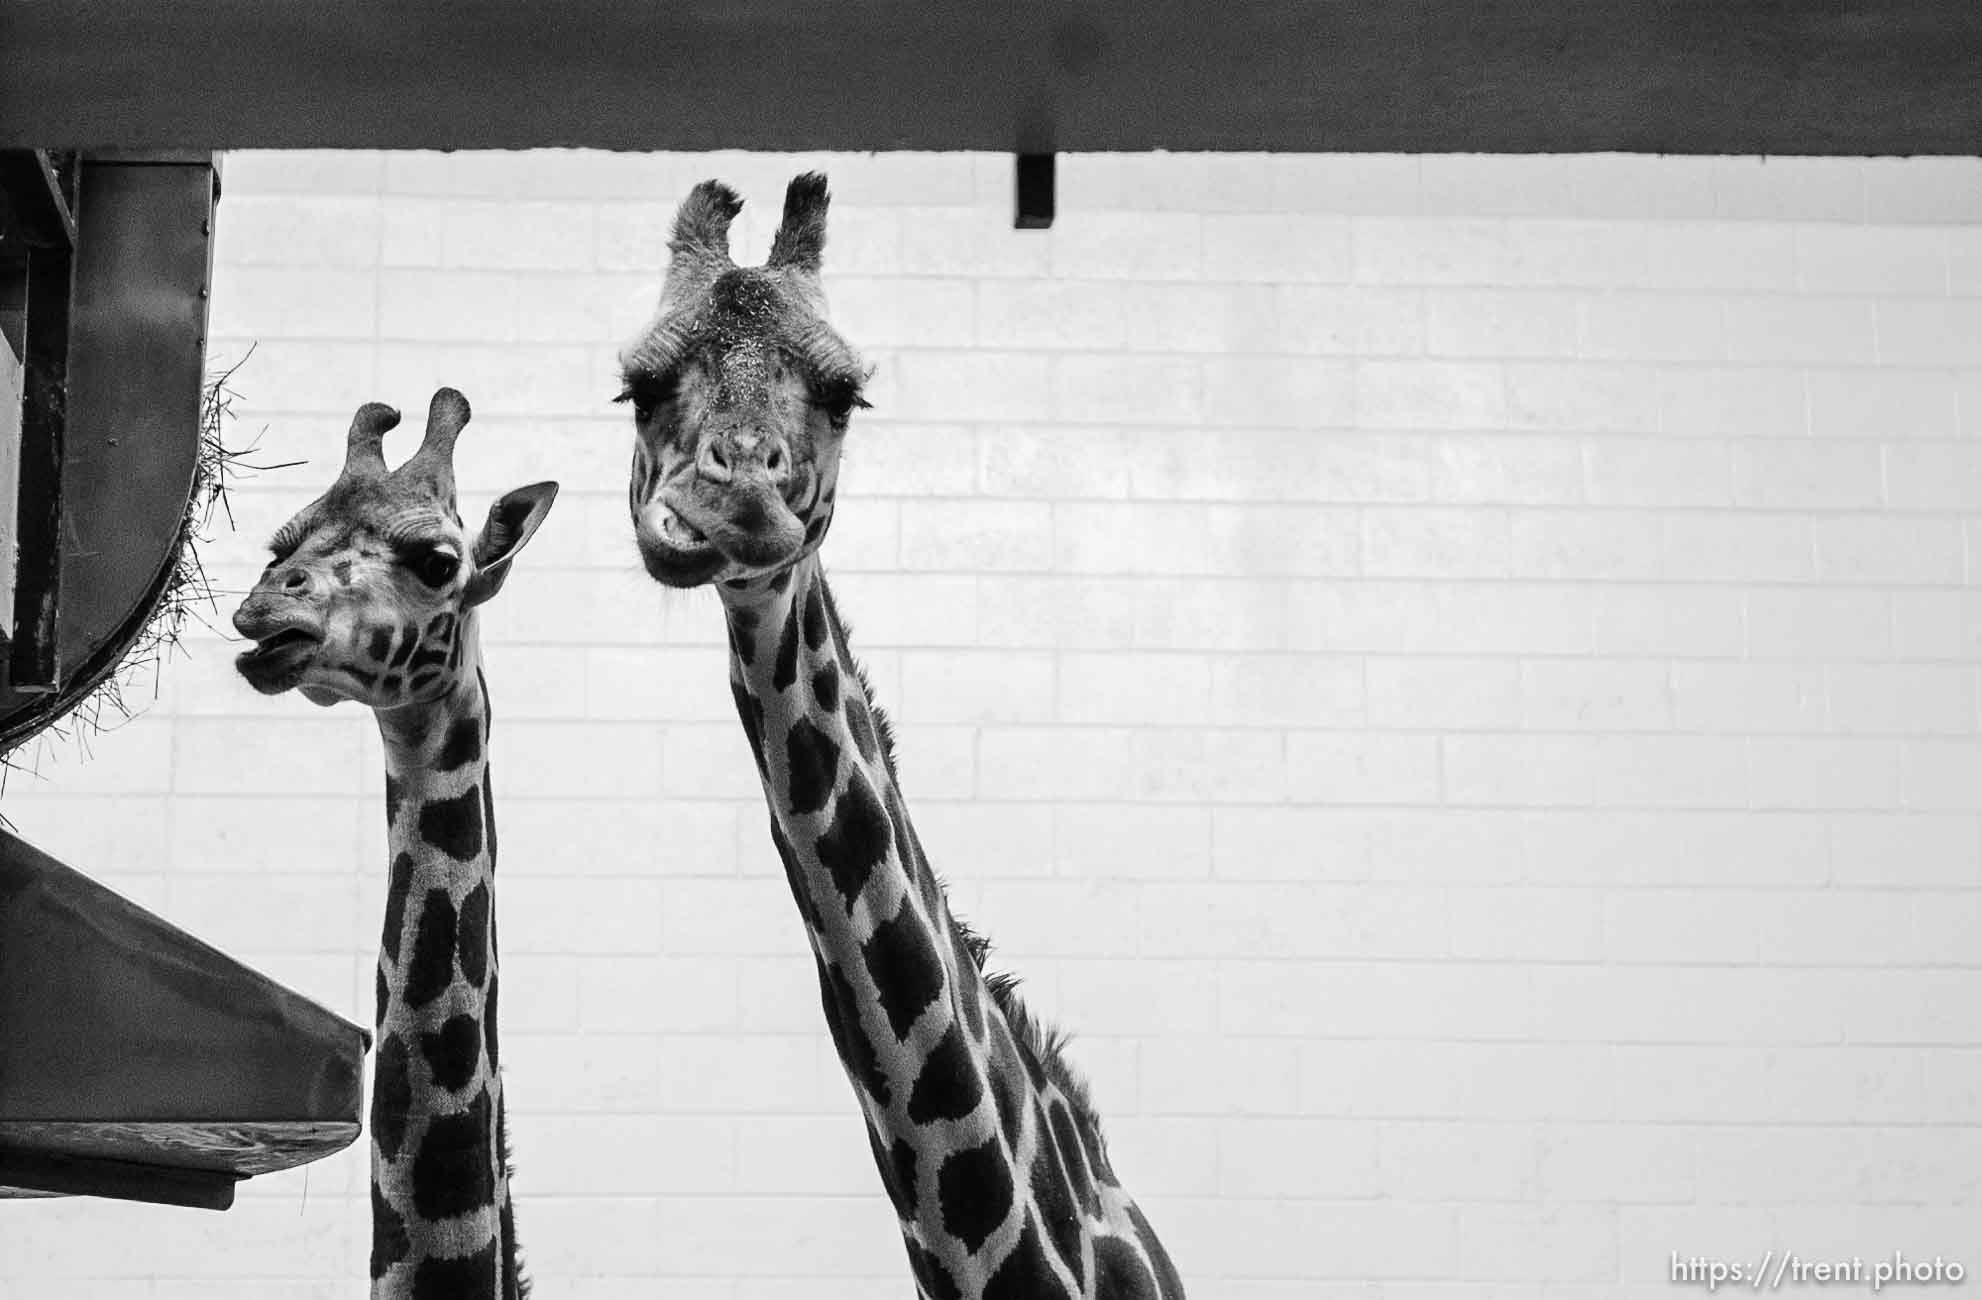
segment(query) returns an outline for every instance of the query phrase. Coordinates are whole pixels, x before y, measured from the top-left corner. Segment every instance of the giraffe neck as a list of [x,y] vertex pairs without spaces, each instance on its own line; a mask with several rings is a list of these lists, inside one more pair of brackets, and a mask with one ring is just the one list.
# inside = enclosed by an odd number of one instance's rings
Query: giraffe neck
[[810,555],[775,579],[720,589],[730,629],[732,691],[765,788],[773,835],[815,956],[827,1024],[867,1121],[875,1162],[898,1215],[917,1285],[926,1300],[996,1300],[1000,1297],[1182,1300],[1166,1255],[1110,1168],[1082,1091],[1004,982],[987,981],[981,970],[982,943],[956,922],[911,825],[896,779],[886,725],[857,671],[817,558]]
[[463,629],[469,666],[455,692],[440,702],[378,713],[385,754],[390,879],[377,973],[377,1044],[371,1120],[373,1239],[371,1271],[373,1299],[509,1300],[519,1295],[503,1130],[503,1098],[497,1064],[497,953],[493,889],[496,848],[487,757],[489,709],[471,629]]

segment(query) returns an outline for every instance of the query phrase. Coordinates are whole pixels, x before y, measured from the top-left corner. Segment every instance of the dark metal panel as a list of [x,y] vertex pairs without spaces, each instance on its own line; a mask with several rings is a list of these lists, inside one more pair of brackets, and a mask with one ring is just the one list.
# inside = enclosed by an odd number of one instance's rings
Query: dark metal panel
[[0,194],[5,194],[11,222],[22,237],[38,245],[73,248],[76,237],[75,218],[60,178],[47,155],[36,148],[0,149]]
[[376,0],[271,6],[257,0],[13,0],[0,11],[0,143],[194,147],[466,147],[587,146],[630,149],[1333,150],[1765,153],[1974,153],[1982,140],[1982,7],[1969,0],[1001,0],[971,4],[874,0],[460,0],[441,7]]
[[58,639],[63,569],[64,471],[70,392],[71,333],[75,258],[67,244],[29,248],[25,279],[25,335],[22,370],[23,388],[15,528],[17,555],[6,688],[11,693],[46,697],[60,688],[64,661]]
[[163,1170],[151,1199],[205,1205],[227,1181],[318,1159],[349,1144],[358,1135],[366,1031],[272,981],[11,835],[0,830],[0,1185],[121,1196],[139,1195],[147,1169]]
[[[32,608],[26,578],[30,562],[54,567],[62,590],[50,647],[60,652],[61,690],[53,695],[37,691],[18,675],[10,689],[0,689],[0,752],[56,717],[116,668],[133,638],[148,624],[173,565],[198,462],[214,183],[211,165],[86,159],[80,172],[75,285],[67,333],[70,349],[59,462],[40,465],[37,486],[30,487],[29,440],[24,440],[21,500],[22,582],[16,605]],[[60,501],[60,532],[30,534],[29,509]],[[30,304],[30,327],[44,314]]]
[[0,830],[0,1121],[125,1122],[356,1121],[365,1032],[4,831]]

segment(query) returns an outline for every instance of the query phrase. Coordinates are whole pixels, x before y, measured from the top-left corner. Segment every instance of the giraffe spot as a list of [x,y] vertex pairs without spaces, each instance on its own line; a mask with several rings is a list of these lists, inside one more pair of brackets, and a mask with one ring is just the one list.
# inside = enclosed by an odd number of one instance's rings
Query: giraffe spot
[[871,1124],[867,1124],[866,1129],[872,1155],[884,1187],[901,1220],[905,1223],[912,1221],[914,1216],[913,1169],[912,1162],[909,1171],[910,1184],[906,1190],[902,1187],[900,1170]]
[[1030,1179],[1033,1203],[1041,1224],[1054,1249],[1073,1277],[1078,1291],[1085,1285],[1082,1246],[1083,1231],[1078,1208],[1069,1185],[1068,1173],[1055,1143],[1050,1137],[1042,1116],[1041,1131]]
[[930,1300],[963,1300],[962,1290],[937,1256],[914,1240],[904,1237],[905,1243],[910,1260],[912,1273],[923,1296]]
[[980,1145],[951,1153],[944,1161],[938,1172],[937,1196],[944,1230],[963,1244],[966,1250],[974,1254],[988,1237],[1007,1218],[1013,1203],[1012,1174],[996,1135]]
[[440,678],[440,672],[434,668],[414,673],[407,679],[406,685],[409,690],[416,692],[423,692]]
[[789,608],[786,620],[782,631],[775,661],[772,682],[774,688],[781,693],[796,681],[799,626],[799,605],[795,600]]
[[495,1199],[494,1147],[491,1105],[487,1090],[483,1088],[463,1112],[434,1116],[428,1123],[412,1165],[411,1180],[414,1208],[424,1220],[439,1220],[491,1207]]
[[1132,1202],[1125,1208],[1157,1277],[1159,1295],[1158,1300],[1184,1300],[1184,1290],[1182,1282],[1164,1247],[1139,1207]]
[[737,607],[728,610],[728,626],[732,650],[738,660],[747,665],[754,661],[756,653],[756,635],[761,623],[760,612],[753,608]]
[[499,1048],[497,1027],[498,987],[498,975],[493,969],[490,973],[484,1010],[483,1027],[485,1043],[484,1047],[492,1074],[499,1066]]
[[455,615],[450,611],[441,611],[432,618],[425,629],[425,638],[431,640],[444,640],[452,637],[455,626]]
[[742,578],[733,578],[724,581],[724,585],[729,588],[735,590],[743,590],[748,588],[751,580],[746,577]]
[[815,843],[817,859],[827,868],[850,913],[876,865],[884,861],[890,848],[891,834],[886,816],[869,780],[856,768],[851,771],[848,786],[835,807],[830,823]]
[[1053,1142],[1080,1198],[1082,1208],[1087,1215],[1099,1217],[1102,1212],[1099,1195],[1068,1108],[1062,1101],[1054,1100],[1049,1109],[1049,1121]]
[[475,987],[481,989],[488,972],[491,949],[490,932],[492,909],[492,894],[486,882],[478,882],[461,902],[457,935],[457,954],[462,975]]
[[870,764],[877,761],[879,747],[869,707],[861,692],[851,690],[847,693],[845,712],[849,730],[854,740],[857,751]]
[[350,586],[352,574],[352,563],[348,559],[336,561],[332,566],[333,577],[343,586]]
[[863,960],[897,1039],[906,1039],[913,1024],[943,990],[944,970],[924,924],[905,893],[896,916],[878,925],[863,948]]
[[826,524],[826,516],[819,516],[812,519],[808,524],[805,531],[805,538],[807,543],[816,543],[823,535]]
[[823,917],[809,887],[809,879],[778,819],[774,816],[769,819],[771,838],[784,869],[788,885],[806,922],[815,929],[823,928]]
[[395,855],[391,867],[382,937],[382,945],[389,960],[396,965],[400,956],[406,901],[411,891],[414,862],[410,855],[402,851]]
[[819,970],[823,1008],[834,1043],[847,1073],[883,1107],[891,1103],[892,1091],[887,1076],[882,1070],[873,1044],[866,1036],[861,1025],[857,997],[850,983],[839,969],[815,958]]
[[[1036,1091],[1043,1093],[1051,1088],[1051,1082],[1034,1047],[1028,1043],[1020,1046],[1020,1057]],[[1016,977],[1006,974],[1000,977],[1002,986],[1011,996],[1016,997]]]
[[411,1292],[412,1300],[455,1300],[459,1297],[494,1295],[498,1279],[497,1242],[493,1239],[469,1255],[443,1258],[430,1257],[422,1260],[415,1270]]
[[826,714],[834,713],[838,709],[839,693],[839,676],[837,666],[827,661],[819,667],[812,676],[811,685],[813,696],[819,712]]
[[385,626],[378,626],[371,629],[367,649],[368,656],[372,661],[384,662],[392,652],[392,630]]
[[839,752],[838,744],[805,717],[800,717],[791,727],[787,736],[788,798],[791,814],[806,814],[818,811],[828,800],[836,777]]
[[1036,1224],[1029,1212],[1015,1246],[987,1281],[981,1294],[983,1300],[1045,1300],[1050,1297],[1064,1297],[1068,1295],[1065,1285],[1051,1267]]
[[382,1027],[385,1021],[390,999],[389,987],[382,967],[375,967],[375,1027]]
[[469,860],[479,855],[482,849],[483,829],[481,788],[472,786],[456,797],[432,800],[420,809],[419,835],[426,843],[456,859]]
[[455,909],[445,889],[436,888],[428,890],[418,921],[413,951],[406,970],[403,993],[406,1004],[415,1008],[422,1007],[445,991],[452,981],[455,964],[457,920]]
[[401,626],[398,645],[387,664],[388,668],[398,668],[404,665],[420,641],[418,633],[411,625]]
[[492,778],[492,767],[485,765],[481,786],[483,802],[482,818],[491,877],[495,870],[497,850],[497,833],[495,820]]
[[1023,1086],[1024,1076],[1009,1038],[1002,1031],[993,1037],[999,1048],[990,1063],[988,1071],[990,1088],[1000,1121],[1000,1126],[1009,1148],[1019,1150],[1023,1124],[1026,1092]]
[[827,634],[827,619],[819,585],[815,583],[807,592],[803,616],[803,632],[807,647],[816,652],[824,646]]
[[480,758],[482,751],[481,721],[479,717],[471,715],[458,718],[450,724],[436,762],[437,770],[445,772],[455,770]]
[[457,671],[461,665],[462,653],[462,643],[457,639],[451,646],[447,657],[446,666],[450,672]]
[[1095,1293],[1099,1296],[1118,1296],[1147,1297],[1151,1300],[1160,1300],[1160,1295],[1141,1256],[1126,1239],[1112,1235],[1097,1235],[1094,1240]]
[[397,1159],[404,1140],[411,1099],[410,1058],[405,1042],[397,1033],[382,1033],[375,1057],[375,1071],[371,1119],[373,1134],[385,1159],[389,1161]]
[[770,589],[773,593],[782,594],[788,589],[793,576],[793,568],[787,567],[773,575],[769,584]]
[[437,674],[437,670],[446,665],[451,645],[451,641],[429,634],[408,661],[406,671],[416,677],[425,673]]
[[457,1014],[444,1021],[438,1030],[421,1034],[421,1051],[429,1066],[436,1084],[448,1090],[458,1090],[473,1080],[482,1052],[482,1034],[480,1022],[471,1015]]
[[896,1182],[901,1194],[897,1204],[903,1218],[910,1221],[915,1218],[918,1193],[918,1170],[917,1155],[914,1149],[907,1141],[897,1138],[893,1145],[890,1154],[890,1161]]
[[387,1202],[377,1182],[371,1183],[372,1221],[373,1225],[370,1264],[370,1277],[374,1280],[383,1278],[394,1265],[404,1260],[408,1255],[410,1244],[403,1217]]
[[763,704],[751,694],[743,683],[732,680],[731,689],[736,708],[761,777],[768,775],[763,740]]
[[381,688],[384,692],[393,693],[398,692],[402,684],[402,680],[398,674],[389,674],[384,678]]
[[1098,1128],[1092,1116],[1084,1112],[1073,1113],[1073,1122],[1080,1139],[1081,1147],[1093,1176],[1106,1186],[1113,1187],[1120,1186],[1107,1159]]
[[517,1247],[513,1202],[505,1195],[499,1214],[499,1228],[502,1251],[502,1295],[505,1300],[527,1300],[528,1288],[521,1276]]
[[388,772],[385,784],[385,797],[386,813],[389,829],[396,820],[398,811],[403,798],[403,785]]
[[365,688],[370,689],[376,685],[380,677],[377,673],[359,668],[354,665],[345,665],[341,671]]
[[907,1116],[915,1124],[925,1124],[938,1120],[960,1120],[970,1115],[982,1101],[984,1091],[978,1063],[971,1053],[958,1025],[954,1021],[923,1061],[908,1102]]
[[986,1030],[983,1006],[982,974],[974,954],[970,953],[962,935],[953,928],[951,934],[958,975],[957,980],[958,1000],[962,1007],[968,1028],[975,1039],[982,1040]]

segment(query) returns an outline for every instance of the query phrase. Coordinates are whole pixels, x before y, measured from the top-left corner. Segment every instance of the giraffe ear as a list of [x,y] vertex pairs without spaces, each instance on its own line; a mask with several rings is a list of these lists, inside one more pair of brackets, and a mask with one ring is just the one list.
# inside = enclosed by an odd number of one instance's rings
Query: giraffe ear
[[479,605],[494,596],[503,585],[511,562],[535,533],[549,511],[558,491],[558,483],[542,482],[511,491],[492,503],[487,521],[471,547],[475,570],[467,585],[465,599],[467,606]]

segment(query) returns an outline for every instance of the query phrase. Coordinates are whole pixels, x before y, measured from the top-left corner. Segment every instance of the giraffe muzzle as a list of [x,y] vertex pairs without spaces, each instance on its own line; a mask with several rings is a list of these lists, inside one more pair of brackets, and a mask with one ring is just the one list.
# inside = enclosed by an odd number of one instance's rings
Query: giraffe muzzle
[[322,637],[305,628],[289,627],[258,641],[255,646],[236,657],[236,669],[260,694],[279,694],[296,686],[322,646]]

